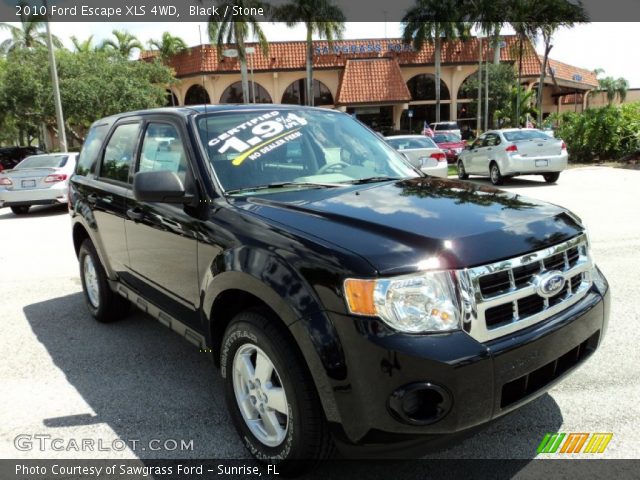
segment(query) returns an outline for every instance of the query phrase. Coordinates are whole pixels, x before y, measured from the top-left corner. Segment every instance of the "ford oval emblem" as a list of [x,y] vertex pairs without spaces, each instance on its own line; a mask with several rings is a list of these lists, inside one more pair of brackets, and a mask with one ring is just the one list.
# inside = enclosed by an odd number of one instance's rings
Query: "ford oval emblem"
[[534,277],[533,282],[536,288],[536,291],[541,297],[546,298],[552,297],[561,292],[565,285],[566,280],[562,273],[558,271],[551,271],[547,272],[542,272]]

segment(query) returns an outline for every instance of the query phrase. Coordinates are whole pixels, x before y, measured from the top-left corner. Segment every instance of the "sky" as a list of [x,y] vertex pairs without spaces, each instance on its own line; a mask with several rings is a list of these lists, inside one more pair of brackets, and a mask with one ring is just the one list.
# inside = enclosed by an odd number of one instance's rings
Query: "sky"
[[[620,22],[612,23],[596,22],[558,31],[555,35],[552,43],[551,58],[579,67],[591,70],[598,68],[604,69],[604,76],[623,77],[629,81],[631,88],[640,88],[640,50],[637,46],[640,22],[624,23]],[[52,33],[58,36],[67,47],[71,47],[70,35],[83,39],[93,34],[96,42],[110,36],[113,29],[125,29],[138,36],[143,43],[152,38],[159,38],[163,31],[169,30],[172,34],[182,37],[189,46],[200,44],[199,24],[201,27],[203,43],[207,43],[206,24],[181,22],[169,23],[74,23],[52,22]],[[347,22],[344,39],[400,37],[401,28],[398,22],[377,23],[355,22]],[[291,40],[302,40],[306,37],[302,26],[289,29],[277,24],[263,23],[263,30],[270,41]],[[7,37],[6,33],[0,31],[0,41]],[[542,44],[536,47],[542,53]],[[504,34],[513,33],[505,29]]]

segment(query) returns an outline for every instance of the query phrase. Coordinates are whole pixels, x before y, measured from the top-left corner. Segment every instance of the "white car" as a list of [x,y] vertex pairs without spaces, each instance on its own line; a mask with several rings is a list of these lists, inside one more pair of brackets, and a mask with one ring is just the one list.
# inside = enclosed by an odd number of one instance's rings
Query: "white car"
[[404,155],[412,165],[428,175],[447,178],[448,174],[448,167],[445,153],[439,148],[431,138],[421,135],[400,135],[385,137],[385,140],[395,149]]
[[567,168],[568,156],[566,145],[563,140],[550,137],[542,131],[535,129],[520,129],[519,128],[488,131],[476,139],[472,145],[461,153],[457,163],[459,179],[467,179],[469,175],[476,175],[489,176],[491,181],[495,186],[503,183],[505,177],[511,177],[522,175],[541,174],[547,183],[553,183],[557,181],[561,172]]
[[3,171],[0,175],[0,207],[9,206],[15,215],[22,215],[27,213],[32,205],[41,205],[67,203],[68,199],[68,182],[75,169],[78,153],[57,153],[29,156],[23,160],[11,170]]
[[435,122],[431,124],[431,128],[435,134],[442,133],[451,133],[461,137],[461,130],[457,123],[458,122],[445,121],[447,122]]

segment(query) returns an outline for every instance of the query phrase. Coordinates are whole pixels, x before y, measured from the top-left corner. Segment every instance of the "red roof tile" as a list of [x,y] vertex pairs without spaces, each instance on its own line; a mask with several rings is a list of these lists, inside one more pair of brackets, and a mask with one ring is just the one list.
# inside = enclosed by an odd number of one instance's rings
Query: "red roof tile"
[[[314,41],[314,54],[313,61],[314,69],[341,69],[351,60],[393,58],[400,65],[434,65],[434,45],[426,42],[420,51],[415,51],[412,46],[403,43],[401,39],[360,39],[336,41],[331,45],[324,41]],[[236,73],[240,70],[238,58],[219,57],[216,46],[206,45],[192,47],[170,59],[168,63],[176,72],[177,77],[186,77],[204,73]],[[288,41],[286,42],[271,42],[267,57],[257,47],[254,59],[254,70],[262,71],[305,70],[306,41]],[[465,41],[458,40],[443,42],[442,51],[442,65],[475,64],[478,60],[478,38],[472,38]],[[598,86],[592,72],[565,64],[550,59],[550,67],[555,69],[557,78],[575,82],[572,75],[579,74],[583,80],[576,83]],[[539,76],[541,67],[541,60],[528,40],[524,44],[524,53],[522,61],[522,75],[527,78]],[[503,45],[500,55],[502,62],[517,62],[518,38],[513,35],[502,36]],[[483,58],[493,59],[493,50],[486,40],[482,42]],[[153,56],[153,52],[142,52],[140,57],[145,59]],[[246,46],[258,47],[250,43]]]
[[[595,87],[599,85],[596,74],[589,70],[580,68],[549,58],[548,67],[548,75],[552,74],[558,79],[564,80],[580,84],[586,84]],[[542,62],[544,58],[540,57],[540,62]],[[538,75],[541,68],[539,68]]]
[[408,102],[412,98],[401,73],[400,68],[396,60],[387,58],[379,59],[353,59],[347,60],[340,82],[336,99],[337,104],[377,103]]

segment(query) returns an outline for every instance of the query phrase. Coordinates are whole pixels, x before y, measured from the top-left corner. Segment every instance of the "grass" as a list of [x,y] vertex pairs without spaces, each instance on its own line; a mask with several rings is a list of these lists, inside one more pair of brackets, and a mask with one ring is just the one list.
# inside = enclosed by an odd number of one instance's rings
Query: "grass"
[[456,165],[448,165],[448,175],[457,175],[457,169]]

